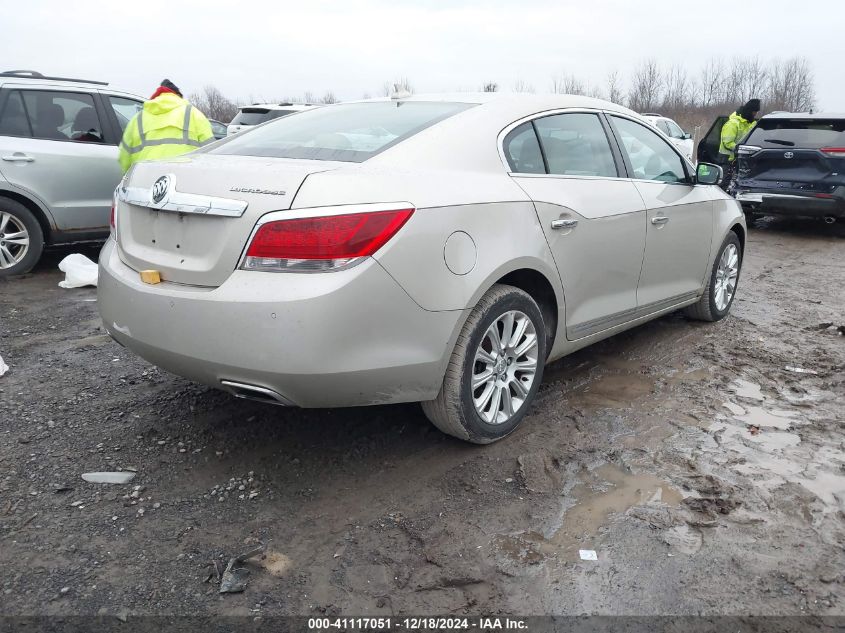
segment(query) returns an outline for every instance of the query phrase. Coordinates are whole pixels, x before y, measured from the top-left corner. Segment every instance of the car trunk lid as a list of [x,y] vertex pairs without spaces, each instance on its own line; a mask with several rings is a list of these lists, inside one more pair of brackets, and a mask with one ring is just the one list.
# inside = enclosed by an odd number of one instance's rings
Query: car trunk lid
[[133,169],[130,178],[119,187],[119,198],[116,216],[119,254],[123,262],[135,270],[158,270],[163,281],[191,285],[216,287],[223,283],[236,267],[258,218],[268,212],[289,209],[300,186],[309,174],[336,169],[344,164],[324,161],[239,157],[198,154],[181,160],[138,163]]

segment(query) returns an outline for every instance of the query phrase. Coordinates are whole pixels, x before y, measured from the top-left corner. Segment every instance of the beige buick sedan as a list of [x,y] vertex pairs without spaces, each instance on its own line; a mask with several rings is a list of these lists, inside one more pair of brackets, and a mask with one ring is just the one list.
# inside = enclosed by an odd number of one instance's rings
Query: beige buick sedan
[[706,163],[693,168],[668,139],[632,111],[600,100],[573,96],[457,94],[355,102],[311,110],[280,119],[175,160],[136,164],[117,189],[112,234],[100,256],[99,308],[107,330],[119,343],[166,370],[244,397],[288,406],[329,407],[420,401],[428,418],[444,432],[475,443],[490,443],[511,433],[525,416],[540,384],[546,362],[682,307],[690,317],[714,322],[727,316],[735,295],[747,235],[740,206],[715,186],[722,170]]

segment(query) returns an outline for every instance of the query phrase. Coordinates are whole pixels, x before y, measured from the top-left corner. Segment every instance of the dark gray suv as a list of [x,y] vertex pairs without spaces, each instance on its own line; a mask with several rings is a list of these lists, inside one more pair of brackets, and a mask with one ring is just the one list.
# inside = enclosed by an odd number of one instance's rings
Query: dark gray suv
[[110,88],[108,83],[46,76],[33,71],[10,71],[0,73],[0,277],[25,273],[37,263],[45,245],[103,239],[108,236],[113,192],[122,176],[117,159],[118,147],[125,125],[143,105],[142,97]]

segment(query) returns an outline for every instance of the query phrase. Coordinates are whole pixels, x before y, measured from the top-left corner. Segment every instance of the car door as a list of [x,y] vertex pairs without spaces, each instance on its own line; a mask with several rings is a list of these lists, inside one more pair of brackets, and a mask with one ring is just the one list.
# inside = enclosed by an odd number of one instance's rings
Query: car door
[[721,163],[719,152],[719,148],[721,143],[721,130],[724,124],[728,120],[728,116],[718,116],[699,143],[696,154],[697,162],[705,162],[717,164]]
[[522,123],[510,131],[504,139],[503,148],[514,179],[532,199],[561,277],[566,303],[565,325],[568,339],[573,340],[591,335],[629,320],[637,309],[636,289],[643,258],[645,238],[645,206],[633,183],[624,177],[620,153],[609,141],[607,123],[599,112],[566,112],[541,117]]
[[712,194],[708,186],[694,185],[690,165],[683,159],[675,148],[646,125],[629,118],[611,114],[610,119],[634,185],[642,197],[647,211],[645,252],[637,295],[638,310],[643,315],[696,296],[700,291],[709,259],[714,209]]
[[13,134],[0,134],[0,157],[3,175],[8,182],[31,193],[49,207],[60,231],[107,231],[113,191],[122,176],[117,160],[116,142],[109,127],[105,126],[102,105],[95,94],[69,89],[53,90],[16,87],[7,94],[0,119],[16,121]]

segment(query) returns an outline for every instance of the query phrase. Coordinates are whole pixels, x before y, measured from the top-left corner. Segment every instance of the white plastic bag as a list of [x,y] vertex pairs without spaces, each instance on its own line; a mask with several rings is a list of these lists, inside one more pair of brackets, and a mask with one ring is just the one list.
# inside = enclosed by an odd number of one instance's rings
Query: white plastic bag
[[83,255],[75,253],[65,257],[58,265],[59,269],[65,273],[65,280],[58,283],[61,288],[76,288],[90,285],[97,286],[98,276],[98,264]]
[[4,362],[2,358],[2,356],[0,356],[0,376],[3,376],[9,369],[9,368]]

